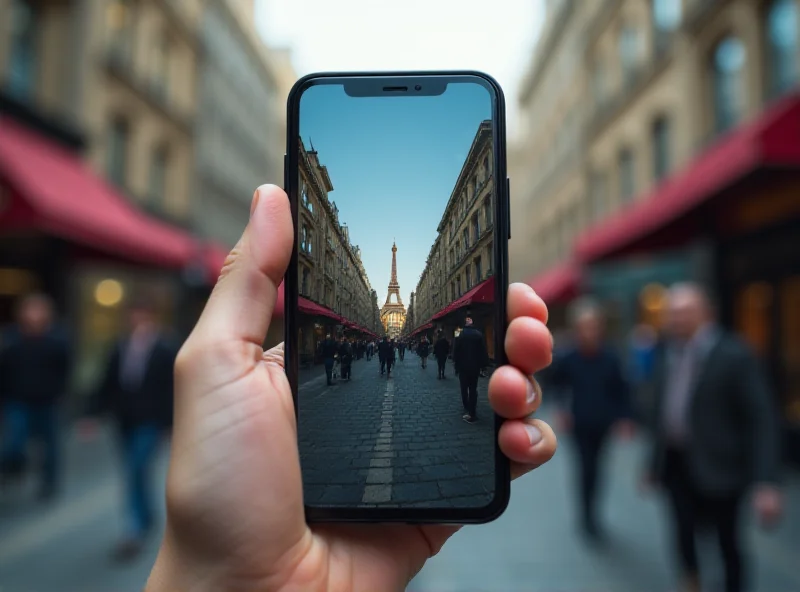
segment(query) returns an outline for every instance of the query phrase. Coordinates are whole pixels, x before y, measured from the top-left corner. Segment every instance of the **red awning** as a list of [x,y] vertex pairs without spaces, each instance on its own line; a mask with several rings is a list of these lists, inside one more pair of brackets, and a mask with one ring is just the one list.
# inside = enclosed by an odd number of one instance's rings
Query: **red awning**
[[298,310],[302,313],[313,316],[324,316],[341,323],[344,319],[331,310],[325,307],[303,297],[298,297]]
[[494,277],[492,276],[471,289],[459,298],[450,304],[446,306],[432,317],[431,320],[435,320],[443,317],[463,307],[473,304],[491,304],[494,300]]
[[682,217],[694,208],[730,187],[747,175],[762,167],[800,167],[800,93],[793,93],[780,101],[755,121],[734,130],[698,157],[687,167],[656,188],[652,193],[611,218],[602,221],[579,237],[575,246],[576,257],[582,262],[592,262],[617,253]]
[[428,323],[418,328],[413,332],[409,336],[413,336],[423,331],[433,328],[433,324],[432,323]]
[[548,304],[566,301],[577,295],[580,285],[581,275],[579,266],[571,261],[557,265],[536,276],[527,282],[542,299]]
[[[13,195],[24,203],[0,214],[0,224],[17,229],[28,227],[37,228],[54,235],[133,262],[179,269],[188,264],[197,253],[198,245],[190,234],[148,216],[131,205],[125,197],[95,174],[75,155],[8,118],[1,118],[0,123],[0,176],[10,187]],[[2,220],[7,213],[12,219]]]

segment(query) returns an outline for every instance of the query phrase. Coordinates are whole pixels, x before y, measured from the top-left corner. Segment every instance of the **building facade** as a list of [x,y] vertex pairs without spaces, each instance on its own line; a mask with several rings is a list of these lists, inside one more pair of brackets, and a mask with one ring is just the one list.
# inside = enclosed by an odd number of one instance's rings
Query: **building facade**
[[[569,167],[575,188],[567,193],[551,188],[541,167],[545,156],[532,147],[540,141],[555,146],[559,143],[530,129],[526,157],[514,156],[519,175],[532,175],[523,185],[532,188],[528,199],[516,183],[515,206],[521,212],[527,199],[533,208],[514,229],[516,273],[542,292],[551,307],[581,289],[596,295],[607,305],[613,335],[621,345],[634,323],[661,324],[665,287],[676,281],[697,280],[711,292],[722,323],[746,337],[761,358],[785,412],[786,421],[800,434],[800,333],[795,306],[787,304],[800,298],[800,250],[788,247],[800,232],[800,142],[786,132],[800,120],[800,4],[795,0],[605,0],[592,15],[585,2],[560,20],[553,15],[537,50],[551,58],[535,60],[528,79],[543,79],[570,37],[558,28],[578,17],[582,22],[574,77],[582,81],[583,95],[580,140],[573,148],[579,167]],[[568,104],[551,84],[542,84],[521,95],[529,121],[550,122],[563,127],[551,112],[534,109],[536,104]],[[529,254],[530,248],[521,246],[527,237],[540,237],[544,258]],[[552,220],[550,207],[566,213],[567,224]],[[558,266],[570,267],[578,273],[550,274]]]
[[[348,225],[339,220],[339,213],[335,203],[328,198],[334,187],[326,167],[320,163],[319,156],[315,149],[308,150],[300,139],[299,182],[301,201],[299,207],[298,240],[298,279],[300,296],[326,308],[345,320],[378,334],[381,330],[381,325],[376,292],[372,287],[361,260],[360,248],[350,242]],[[305,353],[313,353],[317,343],[337,322],[316,322],[307,315],[305,328],[301,338],[302,347]]]
[[282,184],[282,158],[284,145],[282,115],[284,109],[267,49],[253,27],[253,13],[245,9],[253,4],[234,0],[208,0],[201,25],[204,55],[199,77],[194,184],[192,208],[194,228],[203,236],[221,243],[230,248],[236,243],[248,221],[253,191],[260,185],[266,183]]
[[[493,168],[492,135],[491,120],[480,123],[464,164],[447,203],[437,230],[438,234],[431,248],[424,268],[415,290],[410,313],[413,325],[406,323],[405,333],[410,333],[433,320],[438,321],[441,328],[451,335],[457,330],[461,322],[455,315],[446,322],[434,318],[439,313],[470,291],[489,280],[493,275],[493,242],[495,191]],[[491,343],[491,324],[484,324],[487,340]]]

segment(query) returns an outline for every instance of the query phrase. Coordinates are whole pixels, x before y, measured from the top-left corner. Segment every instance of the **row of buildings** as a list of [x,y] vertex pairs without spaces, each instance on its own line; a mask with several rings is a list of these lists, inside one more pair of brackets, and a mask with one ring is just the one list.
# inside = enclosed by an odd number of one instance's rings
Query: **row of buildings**
[[494,357],[493,344],[493,310],[491,305],[494,301],[493,264],[494,259],[493,220],[495,193],[495,178],[493,174],[492,127],[490,119],[480,123],[463,166],[448,201],[437,229],[438,234],[431,248],[418,284],[412,293],[403,334],[412,337],[425,334],[431,337],[440,328],[450,340],[459,332],[467,310],[485,336],[490,355]]
[[743,334],[762,358],[780,401],[790,433],[800,433],[800,118],[800,6],[796,0],[549,0],[547,21],[521,89],[521,137],[509,156],[514,230],[510,245],[511,279],[530,282],[550,305],[555,330],[564,322],[562,304],[584,291],[605,301],[613,336],[621,343],[635,322],[659,325],[666,286],[681,279],[702,282],[714,296],[721,322]]
[[281,182],[285,136],[285,100],[294,77],[287,52],[267,48],[255,30],[254,0],[0,0],[0,177],[0,324],[11,320],[16,299],[27,291],[42,290],[52,295],[77,341],[76,390],[92,381],[110,339],[121,329],[123,303],[135,295],[145,295],[163,309],[165,322],[178,328],[191,326],[226,255],[246,224],[254,188],[267,181]]
[[381,320],[376,291],[372,287],[363,265],[359,246],[352,244],[347,224],[340,221],[338,208],[329,196],[334,187],[326,167],[320,163],[319,156],[311,145],[309,150],[299,138],[299,183],[300,193],[298,233],[298,283],[300,322],[298,341],[300,345],[299,359],[304,364],[313,362],[318,346],[327,333],[350,332],[355,335],[377,335],[382,333]]

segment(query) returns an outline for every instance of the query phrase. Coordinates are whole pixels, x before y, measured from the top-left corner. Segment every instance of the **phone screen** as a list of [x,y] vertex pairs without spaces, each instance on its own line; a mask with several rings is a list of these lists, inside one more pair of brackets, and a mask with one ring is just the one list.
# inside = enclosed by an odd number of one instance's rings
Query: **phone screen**
[[487,385],[497,353],[496,250],[497,195],[495,114],[497,97],[492,86],[478,76],[431,85],[406,83],[365,92],[340,80],[324,80],[303,90],[299,100],[297,239],[297,271],[298,297],[296,340],[299,356],[297,387],[298,436],[306,506],[477,509],[492,504],[497,487],[496,422],[487,397]]

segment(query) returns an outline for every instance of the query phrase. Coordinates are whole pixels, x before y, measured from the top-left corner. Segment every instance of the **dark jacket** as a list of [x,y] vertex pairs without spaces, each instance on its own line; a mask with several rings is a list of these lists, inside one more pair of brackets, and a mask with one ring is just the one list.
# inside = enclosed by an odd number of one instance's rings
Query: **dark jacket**
[[567,349],[554,359],[546,375],[546,381],[560,391],[568,393],[570,412],[576,429],[588,429],[605,430],[621,419],[629,419],[633,416],[629,388],[623,377],[621,361],[614,351],[609,347],[603,347],[593,355],[586,355],[576,348]]
[[[700,368],[688,406],[689,440],[687,444],[689,469],[695,485],[708,494],[724,495],[740,492],[753,482],[775,482],[779,479],[780,463],[780,444],[778,410],[755,357],[744,343],[732,334],[720,333]],[[667,348],[661,345],[657,352],[654,387],[656,401],[653,419],[654,443],[649,460],[649,469],[654,477],[663,478],[663,463],[666,441],[663,426],[663,415],[668,366]]]
[[450,350],[450,346],[448,340],[444,337],[440,337],[436,342],[434,346],[433,352],[435,357],[439,359],[446,359],[448,355]]
[[71,362],[71,349],[66,330],[55,328],[38,337],[30,337],[21,333],[17,327],[8,330],[0,341],[0,399],[37,405],[48,405],[56,402],[65,395],[69,385]]
[[330,359],[334,358],[338,352],[339,344],[335,340],[331,339],[325,339],[322,343],[320,348],[321,352],[323,358]]
[[458,374],[471,375],[477,376],[481,370],[489,365],[489,358],[483,334],[478,330],[473,327],[465,327],[454,341],[453,348],[453,357],[455,370]]
[[176,341],[165,336],[160,336],[156,339],[145,365],[141,384],[132,391],[121,384],[120,369],[125,341],[121,341],[116,344],[108,360],[104,376],[90,403],[89,413],[110,413],[123,429],[147,423],[154,423],[163,428],[171,428],[173,416],[173,380],[175,360],[179,347]]
[[380,361],[394,361],[395,357],[395,353],[393,345],[390,341],[381,341],[378,346],[378,353]]
[[418,345],[417,352],[420,357],[427,357],[430,352],[430,342],[424,341]]

